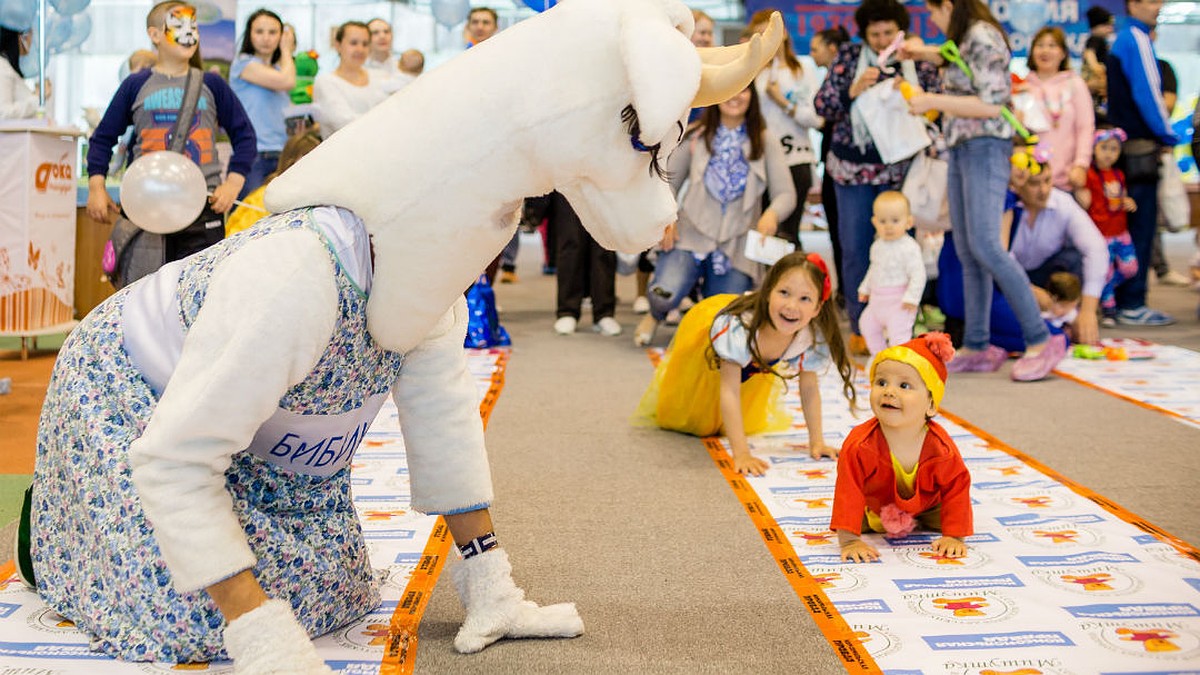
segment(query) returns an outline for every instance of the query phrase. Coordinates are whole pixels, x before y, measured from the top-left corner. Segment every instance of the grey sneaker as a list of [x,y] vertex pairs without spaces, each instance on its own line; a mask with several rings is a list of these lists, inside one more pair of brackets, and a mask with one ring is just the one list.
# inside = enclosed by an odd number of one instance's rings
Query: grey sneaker
[[1122,325],[1133,326],[1153,327],[1166,326],[1175,323],[1175,319],[1171,316],[1143,305],[1132,309],[1123,309],[1119,311],[1116,317],[1117,322]]

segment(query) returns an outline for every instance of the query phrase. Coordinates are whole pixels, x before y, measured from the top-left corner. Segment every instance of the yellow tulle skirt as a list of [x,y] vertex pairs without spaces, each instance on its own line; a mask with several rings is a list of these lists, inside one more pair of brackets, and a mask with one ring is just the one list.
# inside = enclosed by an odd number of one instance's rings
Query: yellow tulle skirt
[[[715,316],[738,296],[730,293],[707,298],[690,309],[683,318],[667,351],[656,368],[651,382],[644,394],[632,419],[635,425],[657,427],[703,437],[720,434],[723,425],[720,409],[720,373],[709,360],[711,344],[710,333]],[[769,374],[757,373],[741,384],[741,403],[744,429],[747,435],[788,430],[793,420],[783,404],[784,384],[779,377]]]

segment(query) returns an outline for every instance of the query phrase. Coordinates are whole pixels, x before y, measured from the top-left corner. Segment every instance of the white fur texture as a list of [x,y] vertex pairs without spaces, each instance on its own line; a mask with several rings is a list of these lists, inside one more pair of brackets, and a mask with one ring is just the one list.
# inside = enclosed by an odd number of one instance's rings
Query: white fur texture
[[685,6],[673,0],[567,0],[546,12],[515,25],[423,76],[330,138],[268,186],[265,203],[275,212],[317,203],[343,206],[362,218],[373,239],[378,270],[368,309],[368,329],[383,347],[404,353],[416,344],[512,236],[522,198],[560,189],[593,235],[604,247],[634,252],[650,247],[674,219],[676,206],[667,184],[650,171],[650,155],[633,149],[620,113],[633,104],[642,122],[642,141],[649,145],[661,142],[660,162],[669,155],[699,84],[701,59],[683,31],[691,27]]
[[455,648],[462,653],[475,653],[501,638],[521,638],[574,637],[584,633],[583,623],[573,603],[564,603],[542,607],[524,599],[524,591],[516,586],[511,577],[511,566],[504,549],[495,549],[462,561],[451,567],[450,571],[455,587],[467,613],[466,617],[455,639]]
[[305,630],[296,619],[289,605],[281,600],[270,600],[257,608],[240,616],[228,624],[224,632],[225,648],[234,663],[236,675],[265,675],[272,674],[315,675],[332,674],[333,672],[320,657]]

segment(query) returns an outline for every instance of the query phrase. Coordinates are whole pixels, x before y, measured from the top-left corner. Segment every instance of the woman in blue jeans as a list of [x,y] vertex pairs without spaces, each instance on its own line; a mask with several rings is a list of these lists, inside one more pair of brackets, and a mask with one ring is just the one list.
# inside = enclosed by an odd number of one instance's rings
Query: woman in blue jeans
[[[776,138],[767,130],[758,106],[757,93],[753,84],[726,102],[705,108],[695,129],[672,154],[667,164],[671,185],[677,194],[687,180],[688,190],[681,200],[677,223],[666,229],[647,295],[651,311],[635,328],[634,343],[640,346],[649,345],[659,324],[700,281],[702,296],[750,291],[760,279],[764,266],[744,257],[745,241],[752,227],[763,236],[774,236],[780,220],[790,215],[798,200],[789,169]],[[767,190],[773,198],[764,210],[761,196]]]
[[[1067,347],[1061,335],[1052,337],[1044,324],[1024,271],[1002,246],[999,233],[1007,185],[1010,177],[1013,129],[999,113],[1011,100],[1009,68],[1011,53],[1005,33],[982,0],[925,0],[932,22],[954,42],[969,71],[953,65],[946,68],[943,80],[944,94],[918,93],[909,100],[914,115],[937,109],[945,115],[943,128],[949,149],[948,199],[953,232],[963,270],[965,321],[962,351],[947,367],[954,372],[989,372],[997,370],[1007,358],[1005,350],[990,344],[989,325],[994,281],[1010,303],[1020,325],[1026,346],[1025,354],[1012,366],[1011,378],[1020,382],[1045,378],[1064,355]],[[900,51],[902,56],[943,64],[938,48],[909,37]]]
[[910,29],[910,15],[899,0],[864,0],[853,14],[861,42],[844,43],[839,48],[825,80],[814,99],[815,112],[825,119],[825,130],[831,139],[829,152],[824,158],[826,175],[832,179],[837,205],[837,231],[841,252],[837,283],[842,290],[851,328],[850,347],[853,353],[866,354],[866,346],[857,325],[864,306],[858,299],[857,289],[863,280],[870,263],[869,252],[876,232],[871,220],[875,197],[886,191],[899,190],[911,162],[904,160],[890,164],[884,163],[864,121],[852,113],[855,99],[878,82],[901,77],[919,90],[936,91],[940,85],[937,69],[930,63],[908,61],[879,63],[879,54],[886,51],[899,33]]

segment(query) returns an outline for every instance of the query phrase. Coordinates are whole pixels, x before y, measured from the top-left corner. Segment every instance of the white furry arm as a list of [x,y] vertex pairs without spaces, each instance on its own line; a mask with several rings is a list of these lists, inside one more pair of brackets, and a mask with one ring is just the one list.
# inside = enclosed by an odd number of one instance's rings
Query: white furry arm
[[179,361],[142,436],[130,448],[132,478],[178,591],[198,590],[253,566],[255,562],[224,482],[232,455],[248,446],[259,426],[272,415],[284,393],[313,369],[331,337],[337,316],[337,295],[333,267],[320,239],[311,232],[295,231],[264,237],[248,244],[221,263],[212,275],[203,306],[186,336]]
[[488,506],[492,498],[492,488],[475,383],[468,370],[464,343],[468,314],[465,300],[461,296],[421,344],[406,353],[399,377],[393,389],[408,458],[413,507],[421,512],[442,514],[472,510]]

